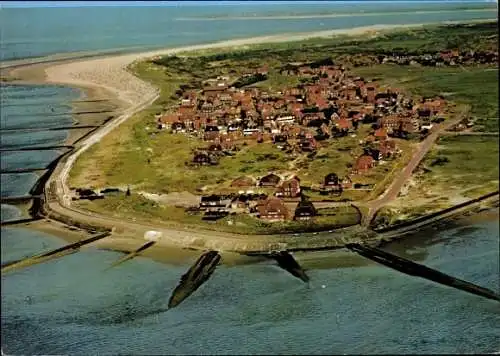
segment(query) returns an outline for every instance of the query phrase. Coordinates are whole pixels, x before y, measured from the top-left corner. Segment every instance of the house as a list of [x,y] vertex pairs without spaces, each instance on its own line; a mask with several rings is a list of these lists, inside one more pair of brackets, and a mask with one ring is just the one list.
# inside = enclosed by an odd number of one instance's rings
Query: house
[[399,127],[399,131],[405,132],[408,133],[415,133],[419,131],[420,131],[420,125],[419,120],[413,117],[406,117],[401,120]]
[[335,127],[336,127],[338,131],[343,132],[347,132],[353,128],[352,122],[349,120],[345,118],[341,118],[335,123]]
[[176,121],[178,122],[174,122],[171,126],[172,131],[175,132],[185,132],[186,128],[186,125],[182,122]]
[[299,144],[302,151],[305,152],[314,152],[317,148],[317,141],[313,138],[315,137],[311,137],[303,139],[302,139]]
[[387,129],[385,130],[390,133],[396,130],[400,127],[401,122],[401,118],[394,115],[390,115],[392,116],[387,116],[380,119],[379,119],[377,123],[379,127]]
[[387,130],[383,127],[376,129],[373,135],[375,139],[381,141],[386,140],[388,136],[387,134]]
[[271,222],[285,221],[290,218],[290,214],[286,206],[282,200],[278,198],[271,197],[258,203],[256,207],[259,217],[264,220]]
[[327,175],[326,174],[324,181],[324,186],[327,187],[334,187],[339,186],[340,180],[336,173],[331,173]]
[[243,177],[239,177],[233,180],[230,185],[232,187],[251,187],[256,186],[257,182],[253,177],[247,176],[241,176]]
[[311,201],[303,200],[301,201],[300,201],[295,210],[294,215],[294,220],[301,221],[305,221],[309,220],[318,214],[315,208],[313,203]]
[[350,177],[349,176],[345,176],[342,180],[341,185],[342,190],[351,189],[353,184],[353,183]]
[[324,179],[324,181],[322,185],[322,189],[325,191],[332,192],[340,192],[342,191],[342,187],[341,182],[338,176],[334,173],[329,173],[331,174],[326,175]]
[[368,147],[370,148],[365,148],[365,154],[370,156],[376,161],[382,160],[383,156],[380,151],[380,150],[373,148]]
[[202,196],[200,201],[200,205],[199,206],[201,210],[223,210],[227,209],[230,205],[231,203],[231,199],[225,196],[212,194],[214,195],[204,196]]
[[294,198],[299,197],[301,192],[300,183],[300,179],[297,177],[291,177],[293,178],[283,181],[275,194],[275,195],[279,197]]
[[219,138],[219,129],[217,126],[213,125],[207,125],[205,128],[204,136],[204,140],[209,141],[214,141]]
[[223,149],[222,145],[218,143],[213,143],[215,144],[211,144],[207,149],[207,151],[212,152],[219,152],[223,151]]
[[231,203],[231,208],[234,209],[246,209],[249,207],[250,199],[251,201],[251,196],[247,194],[240,194],[234,198]]
[[204,152],[198,152],[194,154],[193,163],[199,165],[210,165],[217,164],[217,163],[208,153]]
[[393,156],[395,154],[396,150],[396,142],[393,140],[387,140],[380,142],[378,148],[383,158],[389,158]]
[[281,182],[281,178],[277,175],[272,173],[262,177],[259,181],[259,186],[264,187],[277,187],[280,182]]
[[157,124],[158,122],[158,129],[171,129],[172,125],[176,122],[179,122],[179,115],[175,113],[170,113],[164,115],[158,119]]
[[374,160],[372,156],[364,154],[364,155],[360,156],[355,163],[353,170],[354,175],[355,174],[361,174],[367,172],[368,170],[374,166]]

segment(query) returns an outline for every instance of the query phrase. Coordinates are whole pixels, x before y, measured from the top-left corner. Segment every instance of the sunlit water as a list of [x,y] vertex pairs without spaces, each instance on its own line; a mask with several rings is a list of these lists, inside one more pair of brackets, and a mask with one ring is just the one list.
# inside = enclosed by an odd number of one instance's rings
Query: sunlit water
[[[497,303],[370,264],[364,267],[312,269],[308,273],[312,280],[310,288],[270,263],[233,267],[220,267],[209,281],[176,309],[163,312],[170,293],[189,265],[175,266],[138,258],[110,271],[103,272],[120,254],[111,252],[88,250],[54,261],[2,276],[2,349],[9,354],[63,354],[288,353],[485,353],[500,349],[496,336],[500,333],[499,307]],[[267,15],[318,13],[330,6],[336,11],[353,11],[337,5],[294,6],[288,4],[271,7],[237,6],[193,8],[62,9],[2,10],[2,59],[11,59],[70,51],[181,45],[265,34],[354,27],[375,24],[396,24],[484,18],[491,18],[492,14],[484,12],[390,15],[323,19],[184,21],[178,18],[218,16]],[[498,290],[498,222],[485,222],[432,234],[426,231],[405,242],[387,247],[412,255],[420,262],[491,289]],[[6,86],[1,87],[1,129],[46,128],[72,124],[67,104],[78,97],[79,91],[58,86]],[[63,245],[64,241],[49,235],[22,229],[1,228],[1,262],[5,263]],[[1,136],[1,148],[62,145],[67,135],[65,131],[5,132]],[[1,169],[40,168],[57,158],[58,151],[1,152]],[[38,178],[37,173],[1,174],[1,197],[26,195]],[[1,204],[1,221],[19,218],[21,213],[16,207]],[[393,4],[390,10],[436,8],[434,4]],[[384,5],[365,3],[357,6],[360,10],[384,12]]]

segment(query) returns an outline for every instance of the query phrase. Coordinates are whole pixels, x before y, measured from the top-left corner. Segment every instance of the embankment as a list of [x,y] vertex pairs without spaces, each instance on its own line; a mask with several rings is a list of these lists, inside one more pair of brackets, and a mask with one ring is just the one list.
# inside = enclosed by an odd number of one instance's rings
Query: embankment
[[453,206],[427,215],[390,226],[384,227],[380,227],[372,226],[373,230],[381,236],[383,241],[389,241],[399,237],[405,234],[414,232],[418,229],[438,222],[443,220],[452,218],[456,216],[480,210],[487,207],[497,206],[499,201],[499,191],[495,191]]

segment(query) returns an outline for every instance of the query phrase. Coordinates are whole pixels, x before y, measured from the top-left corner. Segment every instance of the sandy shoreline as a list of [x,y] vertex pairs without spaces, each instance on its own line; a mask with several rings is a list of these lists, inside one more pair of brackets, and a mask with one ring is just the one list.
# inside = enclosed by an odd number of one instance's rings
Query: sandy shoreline
[[[128,54],[85,59],[70,60],[63,63],[56,63],[46,62],[7,69],[8,75],[19,78],[20,82],[42,84],[59,84],[83,89],[88,97],[96,98],[101,96],[105,96],[119,107],[120,115],[109,123],[84,140],[78,150],[72,154],[54,173],[48,183],[55,183],[57,194],[60,198],[59,211],[69,211],[71,204],[68,193],[67,180],[70,169],[78,156],[135,113],[142,110],[155,101],[158,96],[158,89],[136,77],[127,71],[127,67],[134,62],[161,55],[176,54],[189,51],[230,47],[236,47],[264,43],[296,41],[312,38],[327,37],[338,35],[349,35],[374,34],[395,29],[414,28],[425,26],[431,24],[417,24],[413,25],[382,25],[362,27],[351,29],[320,31],[311,33],[276,35],[224,41],[210,44],[205,44]],[[108,245],[120,250],[120,246],[127,246],[131,244],[144,243],[142,236],[130,236],[127,241],[114,236],[105,239]],[[211,237],[217,242],[217,233],[211,232]],[[218,241],[223,245],[226,241]]]

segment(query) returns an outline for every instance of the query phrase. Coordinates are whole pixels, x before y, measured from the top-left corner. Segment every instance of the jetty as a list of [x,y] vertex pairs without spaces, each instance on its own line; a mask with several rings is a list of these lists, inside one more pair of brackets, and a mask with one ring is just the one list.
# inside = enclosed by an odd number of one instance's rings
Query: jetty
[[2,265],[1,272],[5,273],[45,262],[68,255],[79,251],[81,247],[102,239],[112,234],[108,231],[97,234],[89,238],[81,240],[75,243],[72,243],[50,251],[23,259]]
[[0,129],[0,134],[3,133],[13,132],[18,133],[30,132],[49,131],[75,130],[76,129],[91,129],[99,127],[103,125],[69,125],[69,126],[47,127],[40,127],[30,128],[20,127],[6,128]]
[[307,275],[304,270],[288,251],[280,251],[278,252],[273,252],[268,255],[268,257],[272,258],[277,261],[279,267],[287,271],[295,277],[301,279],[303,282],[308,283],[310,279]]
[[157,242],[155,241],[148,241],[137,249],[127,254],[112,264],[108,269],[119,266],[125,262],[130,260],[137,256],[142,252],[151,247]]
[[38,146],[20,147],[4,148],[0,148],[0,152],[7,152],[26,151],[34,151],[49,150],[53,150],[66,149],[70,150],[74,148],[74,146],[70,145],[55,145],[51,146]]
[[355,243],[345,244],[348,249],[358,254],[371,260],[401,272],[413,276],[419,277],[444,285],[454,288],[476,295],[489,299],[500,301],[500,295],[491,290],[451,276],[443,273],[436,270],[401,257],[374,247],[370,247]]
[[178,285],[173,291],[168,303],[168,308],[172,308],[177,306],[199,288],[203,283],[207,281],[214,272],[221,259],[220,254],[216,251],[208,251],[200,256],[190,269],[182,276]]
[[42,171],[47,170],[47,167],[38,167],[34,168],[20,168],[8,169],[4,169],[0,170],[0,174],[11,174],[24,173],[28,173]]
[[42,194],[31,195],[33,194],[28,194],[26,195],[18,196],[0,197],[0,203],[5,204],[16,204],[27,203],[34,199],[38,199],[42,198]]

